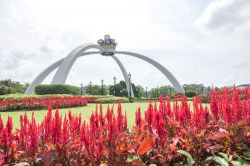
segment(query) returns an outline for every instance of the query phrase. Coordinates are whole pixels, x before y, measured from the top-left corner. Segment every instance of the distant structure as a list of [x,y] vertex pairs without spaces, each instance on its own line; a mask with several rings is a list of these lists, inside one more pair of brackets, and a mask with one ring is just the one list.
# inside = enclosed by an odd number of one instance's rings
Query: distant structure
[[[149,63],[155,67],[163,73],[170,82],[176,91],[176,92],[185,94],[182,87],[175,77],[163,66],[159,63],[152,59],[143,55],[137,53],[125,51],[116,51],[117,44],[115,39],[111,39],[109,35],[105,35],[104,38],[97,41],[97,44],[92,44],[90,43],[78,46],[67,55],[66,57],[59,60],[52,64],[41,72],[32,82],[25,92],[27,94],[33,94],[36,85],[41,84],[44,79],[52,72],[57,69],[57,70],[52,80],[51,84],[65,84],[66,80],[71,68],[75,62],[77,58],[81,57],[86,55],[99,54],[113,58],[120,68],[122,72],[126,85],[129,97],[134,97],[133,89],[130,85],[128,74],[125,68],[121,62],[116,55],[120,54],[127,55],[141,59]],[[97,51],[87,51],[90,49],[97,49]]]
[[239,89],[241,90],[246,89],[250,84],[242,84],[235,87]]

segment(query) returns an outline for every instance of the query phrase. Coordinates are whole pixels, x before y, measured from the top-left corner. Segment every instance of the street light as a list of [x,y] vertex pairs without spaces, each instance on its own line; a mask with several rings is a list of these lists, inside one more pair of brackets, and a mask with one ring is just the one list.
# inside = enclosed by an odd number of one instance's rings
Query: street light
[[102,95],[104,95],[103,88],[104,80],[102,78],[101,82],[102,86]]
[[116,96],[116,79],[115,75],[113,79],[114,81],[114,96]]
[[114,81],[114,85],[116,85],[116,79],[115,75],[113,79]]
[[129,72],[128,76],[129,80],[129,98],[131,98],[131,74]]
[[83,92],[83,84],[81,82],[80,87],[80,93],[82,96]]
[[90,88],[90,94],[91,96],[92,87],[92,83],[91,80],[89,84]]
[[157,99],[159,96],[158,89],[159,89],[157,84]]
[[139,98],[139,93],[140,89],[138,87],[137,89],[137,98]]

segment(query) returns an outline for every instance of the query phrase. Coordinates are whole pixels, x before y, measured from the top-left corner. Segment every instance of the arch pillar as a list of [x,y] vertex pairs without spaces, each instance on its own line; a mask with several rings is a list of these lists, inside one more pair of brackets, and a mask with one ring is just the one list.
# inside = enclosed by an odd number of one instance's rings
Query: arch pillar
[[170,82],[174,88],[178,93],[182,93],[183,94],[185,93],[182,87],[175,77],[174,77],[170,71],[169,71],[163,66],[159,63],[154,60],[143,55],[131,52],[125,51],[116,51],[116,54],[120,54],[129,55],[143,60],[149,63],[155,67],[163,73]]

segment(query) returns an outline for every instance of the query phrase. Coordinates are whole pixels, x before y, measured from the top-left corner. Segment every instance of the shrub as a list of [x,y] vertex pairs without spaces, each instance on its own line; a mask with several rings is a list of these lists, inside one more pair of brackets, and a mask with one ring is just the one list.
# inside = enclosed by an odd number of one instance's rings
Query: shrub
[[4,95],[8,93],[9,92],[9,88],[8,87],[4,85],[0,85],[0,95]]
[[196,96],[196,92],[192,91],[188,91],[185,93],[186,97],[192,97]]
[[124,97],[109,97],[105,98],[100,98],[96,99],[96,101],[94,102],[99,103],[116,103],[120,102],[125,103],[129,102],[129,99]]
[[43,85],[37,85],[35,88],[35,93],[39,95],[50,94],[69,94],[78,95],[80,94],[79,87],[74,86],[70,85],[55,84],[49,85],[41,84]]
[[210,95],[208,94],[203,94],[202,96],[201,94],[202,100],[202,102],[205,103],[210,103]]
[[12,94],[0,95],[0,101],[3,100],[20,100],[26,98],[41,98],[56,97],[61,97],[72,96],[74,95],[64,94],[55,94],[41,95],[29,94],[25,94],[15,93],[17,94]]

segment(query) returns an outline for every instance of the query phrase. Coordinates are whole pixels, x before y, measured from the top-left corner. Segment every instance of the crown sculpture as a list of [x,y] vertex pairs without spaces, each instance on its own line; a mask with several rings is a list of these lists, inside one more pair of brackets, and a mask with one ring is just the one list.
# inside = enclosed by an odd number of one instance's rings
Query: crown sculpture
[[103,52],[101,54],[105,56],[111,56],[115,54],[115,49],[117,45],[117,42],[116,44],[115,39],[110,38],[110,36],[109,35],[105,35],[104,38],[105,39],[99,39],[97,42],[99,46],[103,48]]

